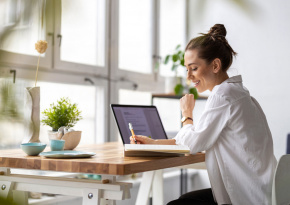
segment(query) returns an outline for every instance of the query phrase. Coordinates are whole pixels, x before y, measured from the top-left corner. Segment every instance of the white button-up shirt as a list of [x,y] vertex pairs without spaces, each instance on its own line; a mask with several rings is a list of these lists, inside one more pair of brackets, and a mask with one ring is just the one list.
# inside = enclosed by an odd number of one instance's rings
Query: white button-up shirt
[[247,89],[243,86],[241,76],[235,76],[214,87],[206,103],[205,109],[199,121],[195,126],[191,125],[185,125],[178,133],[175,138],[177,144],[187,145],[190,149],[192,154],[202,151],[206,151],[206,165],[214,196],[218,204],[249,205],[271,205],[271,195],[272,181],[277,162],[273,152],[273,143],[271,133],[265,115],[257,101],[250,95]]

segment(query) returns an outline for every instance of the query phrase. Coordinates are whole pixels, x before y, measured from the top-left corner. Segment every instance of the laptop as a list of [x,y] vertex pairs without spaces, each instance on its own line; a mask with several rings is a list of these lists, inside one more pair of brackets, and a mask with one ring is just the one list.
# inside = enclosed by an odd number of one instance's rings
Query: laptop
[[111,104],[111,107],[123,142],[123,144],[130,144],[130,140],[131,132],[129,128],[129,123],[132,124],[135,135],[142,135],[150,137],[153,139],[168,139],[166,134],[156,106],[133,105],[129,105]]

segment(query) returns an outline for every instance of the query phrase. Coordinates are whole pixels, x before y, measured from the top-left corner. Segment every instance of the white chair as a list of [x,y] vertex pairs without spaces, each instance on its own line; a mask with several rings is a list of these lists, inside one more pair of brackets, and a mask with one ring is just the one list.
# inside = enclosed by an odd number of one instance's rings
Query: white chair
[[286,155],[283,155],[278,162],[278,163],[274,176],[272,188],[272,205],[289,205],[290,203],[290,154]]

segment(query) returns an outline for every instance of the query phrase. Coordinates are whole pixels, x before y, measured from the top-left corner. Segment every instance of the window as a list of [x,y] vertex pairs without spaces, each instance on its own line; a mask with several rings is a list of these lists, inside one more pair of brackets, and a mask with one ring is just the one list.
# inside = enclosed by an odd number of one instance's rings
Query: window
[[84,64],[96,66],[104,66],[105,62],[105,57],[104,53],[105,47],[105,0],[86,0],[85,3],[81,0],[62,0],[61,9],[61,32],[57,35],[59,39],[60,53],[60,59],[63,61],[68,61],[68,62]]
[[[102,110],[103,101],[100,103],[104,98],[97,95],[96,90],[102,88],[99,86],[83,85],[69,84],[46,82],[39,82],[37,84],[40,88],[40,113],[51,106],[50,104],[54,103],[62,97],[68,97],[72,102],[77,104],[83,118],[72,129],[82,131],[81,143],[90,144],[104,141],[104,136],[97,129],[104,130],[98,124],[96,114],[98,109]],[[24,138],[23,133],[25,133],[25,124],[23,121],[24,90],[24,88],[33,86],[34,82],[29,80],[19,79],[13,85],[11,80],[7,78],[5,79],[1,78],[0,81],[0,93],[1,97],[0,104],[0,112],[1,116],[5,115],[5,119],[0,118],[0,127],[2,131],[0,136],[1,146],[2,148],[13,147],[17,144],[19,146]],[[49,141],[47,131],[52,129],[51,128],[40,123],[40,141],[49,144]],[[100,118],[104,118],[104,114],[100,113],[99,112]],[[5,91],[9,93],[14,93],[11,95],[5,95]],[[40,121],[43,117],[42,112],[40,115]],[[8,96],[9,98],[5,98],[4,96]],[[8,104],[10,108],[6,108]]]
[[[49,43],[46,53],[41,55],[40,68],[70,71],[74,72],[92,74],[100,74],[107,75],[107,69],[103,69],[106,65],[106,50],[107,40],[106,35],[107,30],[106,21],[107,21],[106,14],[107,4],[105,0],[89,0],[84,3],[79,0],[48,1],[40,0],[41,1],[19,0],[15,1],[11,0],[6,0],[4,12],[5,21],[3,21],[4,28],[10,28],[8,34],[1,43],[0,48],[2,51],[0,57],[0,61],[21,67],[35,66],[39,54],[36,51],[34,45],[38,40],[45,40]],[[18,16],[17,15],[21,16],[17,20],[17,24],[11,26],[6,22],[10,22]],[[13,8],[11,12],[10,6]],[[27,13],[30,14],[27,18]],[[17,2],[15,4],[10,2]]]
[[[38,87],[39,85],[41,90],[40,103],[40,110],[41,112],[46,109],[50,107],[50,104],[54,103],[58,100],[63,97],[68,97],[71,101],[71,103],[76,103],[80,111],[82,112],[81,115],[84,118],[78,122],[72,129],[82,131],[81,143],[90,144],[95,143],[96,139],[96,90],[95,86],[80,85],[66,84],[59,83],[39,82]],[[52,129],[47,126],[41,125],[40,133],[41,141],[48,142],[47,131]],[[41,113],[40,118],[42,119],[43,115]]]
[[[151,105],[151,93],[149,92],[134,91],[125,89],[120,89],[119,92],[119,101],[118,99],[119,104],[138,105]],[[118,131],[114,132],[111,133],[115,135],[116,132],[116,139],[121,142],[121,137]],[[117,123],[113,121],[114,125],[115,126],[111,126],[116,129],[117,127],[115,124]]]
[[119,3],[119,68],[124,70],[137,72],[144,73],[152,73],[152,20],[152,1],[121,0]]
[[[7,29],[7,35],[5,35],[4,39],[1,43],[0,48],[6,51],[21,54],[30,55],[34,56],[39,54],[35,51],[34,44],[40,39],[45,39],[44,35],[45,33],[45,24],[42,7],[43,5],[43,1],[19,0],[7,0],[3,2],[3,7],[2,9],[6,8],[5,10],[6,12],[3,11],[2,16],[3,18],[1,23],[5,29]],[[8,31],[10,27],[9,32]]]
[[0,136],[0,149],[18,148],[21,143],[23,139],[23,135],[25,127],[23,121],[23,106],[24,102],[23,94],[24,90],[22,90],[23,82],[20,81],[16,84],[12,84],[12,80],[8,77],[4,76],[4,79],[0,74],[0,131],[1,129]]
[[[165,56],[173,52],[177,45],[181,45],[184,49],[185,39],[185,27],[186,23],[185,18],[185,0],[160,0],[160,30],[159,35],[160,56],[164,59]],[[164,76],[172,76],[175,74],[171,70],[170,64],[164,65],[162,60],[160,68],[160,74]],[[184,76],[184,71],[180,71],[179,75]]]
[[150,92],[132,91],[133,90],[120,89],[119,92],[119,103],[122,104],[139,105],[151,105],[151,94]]
[[[111,129],[114,122],[110,113],[109,104],[114,103],[141,104],[151,104],[151,92],[160,93],[164,92],[164,79],[153,72],[155,63],[158,59],[153,56],[163,56],[171,52],[177,45],[183,43],[185,36],[185,25],[184,21],[185,17],[185,0],[162,0],[158,1],[150,0],[143,0],[139,1],[129,0],[110,1],[102,0],[89,0],[85,1],[77,0],[48,1],[42,0],[38,1],[28,0],[4,0],[0,8],[0,24],[7,26],[16,21],[19,8],[25,8],[31,11],[21,16],[20,23],[12,29],[7,37],[1,42],[0,67],[8,70],[13,69],[17,70],[16,83],[23,79],[27,83],[34,79],[38,55],[34,48],[36,41],[40,39],[48,40],[48,48],[45,54],[41,55],[38,85],[41,86],[42,104],[41,111],[59,98],[67,95],[83,106],[84,120],[79,122],[76,129],[82,130],[87,143],[102,142],[102,139],[109,140],[115,140],[116,129]],[[165,75],[168,69],[161,67],[161,73]],[[42,136],[46,135],[47,128],[42,128]]]
[[[180,123],[181,118],[180,105],[180,101],[176,99],[168,99],[158,98],[154,98],[154,104],[157,108],[161,119],[165,130],[169,137],[174,137],[175,135],[181,127],[181,121]],[[170,113],[169,111],[170,109]]]

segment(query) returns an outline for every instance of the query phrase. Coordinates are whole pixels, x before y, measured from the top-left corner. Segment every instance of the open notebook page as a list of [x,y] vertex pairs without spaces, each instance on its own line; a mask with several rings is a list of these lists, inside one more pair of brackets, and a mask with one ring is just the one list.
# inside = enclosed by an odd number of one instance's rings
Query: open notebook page
[[189,153],[190,151],[188,147],[183,145],[160,145],[142,144],[125,144],[125,151],[147,151],[164,152],[181,153]]

